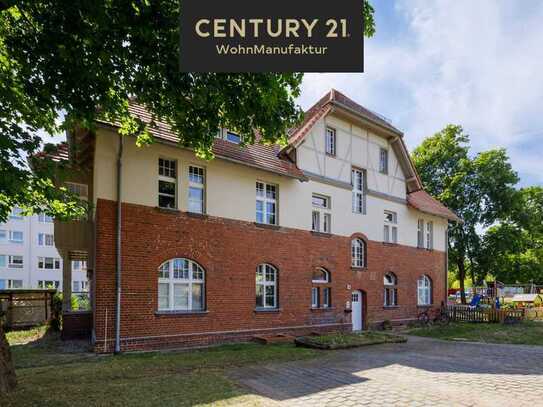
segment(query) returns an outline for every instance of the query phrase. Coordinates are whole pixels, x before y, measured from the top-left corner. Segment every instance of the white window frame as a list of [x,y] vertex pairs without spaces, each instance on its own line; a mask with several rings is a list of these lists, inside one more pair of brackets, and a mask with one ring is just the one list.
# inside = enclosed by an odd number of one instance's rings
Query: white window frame
[[54,236],[53,234],[43,233],[38,233],[38,246],[45,247],[53,247],[54,245]]
[[428,221],[426,224],[426,234],[425,232],[426,238],[426,249],[429,250],[433,250],[433,223],[432,221]]
[[23,211],[21,208],[17,207],[13,207],[11,212],[9,216],[10,219],[15,220],[22,220],[24,217],[22,213]]
[[424,219],[418,219],[417,224],[417,247],[420,248],[424,248],[424,223],[425,225]]
[[[235,144],[241,144],[242,140],[242,136],[232,131],[225,129],[224,139],[229,142]],[[228,137],[231,135],[235,137],[234,138],[238,137],[238,140],[232,140]]]
[[[157,302],[157,310],[162,311],[202,312],[206,310],[206,299],[205,272],[204,268],[194,261],[186,258],[175,258],[162,263],[158,269]],[[175,306],[175,285],[183,285],[187,286],[187,295],[188,297],[187,306]],[[159,299],[160,293],[160,284],[166,284],[168,287],[168,306],[161,308]],[[201,308],[196,305],[193,296],[193,286],[201,286]],[[176,265],[183,267],[176,269]]]
[[312,287],[312,292],[311,290],[312,296],[312,300],[311,304],[312,308],[318,308],[319,306],[319,299],[320,295],[319,291],[319,287]]
[[363,239],[359,238],[351,239],[351,266],[357,268],[362,268],[366,267],[367,257],[367,244]]
[[[23,231],[11,230],[9,232],[9,241],[12,243],[18,244],[22,244],[24,241],[24,235]],[[20,239],[15,239],[15,234],[20,234]]]
[[[205,192],[206,174],[205,168],[200,166],[193,165],[189,165],[188,170],[189,187],[188,192],[188,211],[192,213],[205,214],[205,204],[206,196]],[[199,200],[191,199],[190,194],[191,189],[196,189],[201,191],[201,201]],[[193,210],[195,209],[191,207],[191,203],[200,205],[199,206],[198,210]],[[197,181],[201,176],[201,182]]]
[[[38,259],[38,269],[41,270],[60,270],[62,267],[61,263],[61,259],[56,257],[43,256],[39,256]],[[46,263],[51,258],[53,267],[49,268],[45,267]]]
[[[23,280],[15,279],[9,279],[4,281],[7,281],[7,288],[10,289],[22,289],[23,287]],[[15,285],[18,285],[18,287],[15,287]],[[16,284],[17,283],[19,284]]]
[[52,286],[56,289],[58,289],[60,286],[60,281],[58,280],[38,280],[38,288],[45,289],[50,288],[47,286]]
[[88,186],[87,184],[72,182],[65,182],[65,187],[66,185],[67,190],[76,195],[82,200],[87,201],[88,199]]
[[366,214],[366,175],[365,171],[357,168],[352,168],[351,174],[352,194],[352,209],[353,213]]
[[[397,244],[398,242],[398,228],[397,213],[389,210],[385,210],[384,213],[385,217],[384,222],[385,222],[383,231],[384,231],[383,241],[386,243],[390,243]],[[390,214],[392,218],[390,221],[388,218]]]
[[87,270],[87,264],[86,260],[71,260],[71,271],[74,272],[86,272]]
[[426,275],[422,275],[417,281],[417,304],[420,306],[427,306],[432,305],[432,282],[430,278]]
[[337,146],[337,140],[336,129],[327,126],[325,130],[325,153],[330,156],[334,157],[336,156]]
[[[398,306],[397,291],[398,293],[398,280],[396,274],[389,272],[384,275],[383,281],[384,279],[384,307],[394,307]],[[388,297],[391,300],[390,303],[386,301]],[[387,292],[391,294],[387,296]],[[389,277],[390,281],[386,278]]]
[[315,284],[326,284],[330,282],[330,276],[329,272],[325,269],[321,267],[318,267],[315,269],[321,272],[325,275],[325,280],[314,280],[312,275],[312,283]]
[[[20,269],[24,267],[24,257],[21,255],[8,255],[8,261],[7,268],[16,269]],[[21,263],[16,263],[13,261],[17,260],[15,258],[19,259],[20,257]]]
[[[331,216],[331,198],[327,196],[315,193],[312,196],[312,204],[313,208],[312,215],[312,231],[319,233],[331,233],[331,226],[332,221]],[[315,198],[324,200],[325,204],[324,205],[320,205],[315,202]]]
[[[260,224],[278,225],[278,197],[279,189],[278,185],[256,180],[256,198],[255,217],[255,221]],[[273,212],[268,211],[268,204],[272,204],[274,209]],[[269,221],[270,215],[273,215],[274,222],[273,223]],[[262,206],[262,211],[259,211],[258,208],[259,202]],[[273,197],[268,195],[269,189],[271,193],[273,189]],[[258,218],[260,213],[262,214],[262,218],[260,221]],[[259,188],[260,185],[263,188]]]
[[38,214],[38,221],[41,223],[53,223],[54,221],[53,217],[49,216],[42,212]]
[[[178,164],[177,160],[163,157],[159,157],[158,162],[157,197],[157,206],[164,209],[178,209],[178,202],[177,195],[178,187],[177,178]],[[160,181],[170,183],[174,185],[174,192],[173,194],[162,192],[160,192]],[[162,196],[174,199],[174,207],[162,206],[160,204],[160,197]],[[168,163],[174,163],[174,168],[169,165],[163,165],[167,162]],[[162,170],[163,174],[160,174]],[[171,175],[173,170],[173,176]]]
[[2,229],[0,229],[0,243],[4,243],[8,241],[8,237],[9,235],[8,230]]
[[8,255],[2,255],[4,254],[0,255],[0,259],[2,260],[0,264],[0,268],[7,268],[8,262]]
[[[263,264],[258,265],[256,273],[256,285],[255,300],[257,309],[278,309],[278,270],[273,266],[264,262]],[[273,304],[267,304],[266,298],[267,296],[266,292],[268,287],[273,287]],[[262,287],[263,296],[262,297],[262,304],[258,304],[258,298],[257,294],[259,290],[259,287]],[[268,274],[273,275],[273,280],[267,280]]]
[[382,174],[388,175],[389,165],[389,154],[388,149],[382,147],[380,148],[379,157],[379,172]]

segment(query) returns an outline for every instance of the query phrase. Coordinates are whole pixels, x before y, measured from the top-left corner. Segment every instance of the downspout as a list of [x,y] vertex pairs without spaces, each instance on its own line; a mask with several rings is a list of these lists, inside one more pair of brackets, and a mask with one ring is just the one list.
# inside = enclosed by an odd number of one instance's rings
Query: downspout
[[447,221],[447,225],[445,231],[445,305],[447,305],[448,301],[448,282],[449,270],[448,272],[449,264],[449,224]]
[[121,316],[121,248],[122,244],[121,235],[122,195],[121,196],[122,188],[122,160],[124,141],[124,137],[119,134],[119,146],[117,162],[117,213],[116,236],[116,305],[115,312],[115,338],[114,353],[116,354],[120,353],[120,338]]

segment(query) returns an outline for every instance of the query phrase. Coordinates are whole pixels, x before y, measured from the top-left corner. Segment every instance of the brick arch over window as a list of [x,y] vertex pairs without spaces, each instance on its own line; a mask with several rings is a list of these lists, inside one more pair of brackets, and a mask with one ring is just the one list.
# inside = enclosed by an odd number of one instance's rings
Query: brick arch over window
[[368,265],[368,239],[363,233],[357,233],[352,235],[350,240],[351,250],[351,267],[356,268],[366,268]]
[[205,310],[205,270],[199,263],[187,258],[180,257],[167,260],[160,265],[157,270],[158,274],[158,309],[161,311],[179,311],[196,312]]

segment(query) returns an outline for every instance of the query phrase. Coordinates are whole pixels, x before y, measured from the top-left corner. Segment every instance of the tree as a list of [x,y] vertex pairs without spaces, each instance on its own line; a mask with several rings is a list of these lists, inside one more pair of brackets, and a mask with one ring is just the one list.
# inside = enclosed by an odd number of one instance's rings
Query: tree
[[515,195],[513,207],[509,218],[489,228],[483,236],[481,249],[477,259],[477,266],[480,274],[491,274],[498,280],[505,283],[526,283],[533,282],[537,284],[543,284],[543,187],[538,187],[521,188]]
[[2,315],[0,315],[0,395],[7,393],[13,390],[16,386],[16,377],[7,340],[5,336],[3,326]]
[[[66,190],[55,186],[51,165],[43,164],[29,168],[26,159],[34,155],[41,143],[38,130],[52,135],[80,126],[93,130],[96,117],[101,117],[121,123],[120,134],[137,136],[139,146],[153,141],[144,124],[128,114],[128,101],[133,96],[158,120],[168,123],[180,138],[180,144],[193,148],[202,158],[212,158],[211,147],[218,128],[230,128],[241,134],[245,143],[255,143],[255,129],[264,143],[286,142],[288,128],[301,119],[301,110],[295,103],[303,76],[299,73],[246,73],[242,74],[180,73],[178,64],[179,22],[180,0],[100,0],[92,1],[70,0],[0,0],[0,168],[0,222],[6,220],[13,206],[20,206],[28,213],[42,211],[61,220],[84,216],[86,207]],[[365,0],[362,6],[365,35],[372,36],[375,31],[372,6]],[[6,363],[5,355],[10,353],[4,335],[0,332],[0,363]]]
[[460,283],[462,303],[465,303],[464,281],[468,270],[474,284],[481,281],[481,276],[476,274],[476,260],[481,248],[482,242],[477,230],[485,227],[489,227],[501,219],[506,219],[512,209],[515,193],[514,185],[518,182],[518,177],[511,167],[505,150],[498,149],[481,152],[470,158],[469,151],[469,138],[460,126],[449,125],[441,131],[426,139],[412,152],[413,160],[426,190],[456,213],[464,222],[451,224],[449,234],[449,247],[450,261],[456,266]]

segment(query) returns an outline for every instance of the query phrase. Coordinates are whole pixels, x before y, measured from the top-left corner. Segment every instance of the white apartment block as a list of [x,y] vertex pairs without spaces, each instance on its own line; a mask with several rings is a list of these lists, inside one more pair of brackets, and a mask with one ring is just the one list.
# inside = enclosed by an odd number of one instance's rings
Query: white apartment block
[[[0,289],[7,289],[16,288],[25,289],[46,288],[53,287],[62,292],[63,283],[62,259],[54,244],[54,224],[52,218],[43,214],[28,216],[23,216],[19,208],[14,208],[7,223],[0,223]],[[72,271],[72,292],[88,292],[88,281],[85,261],[72,261],[71,267]]]

